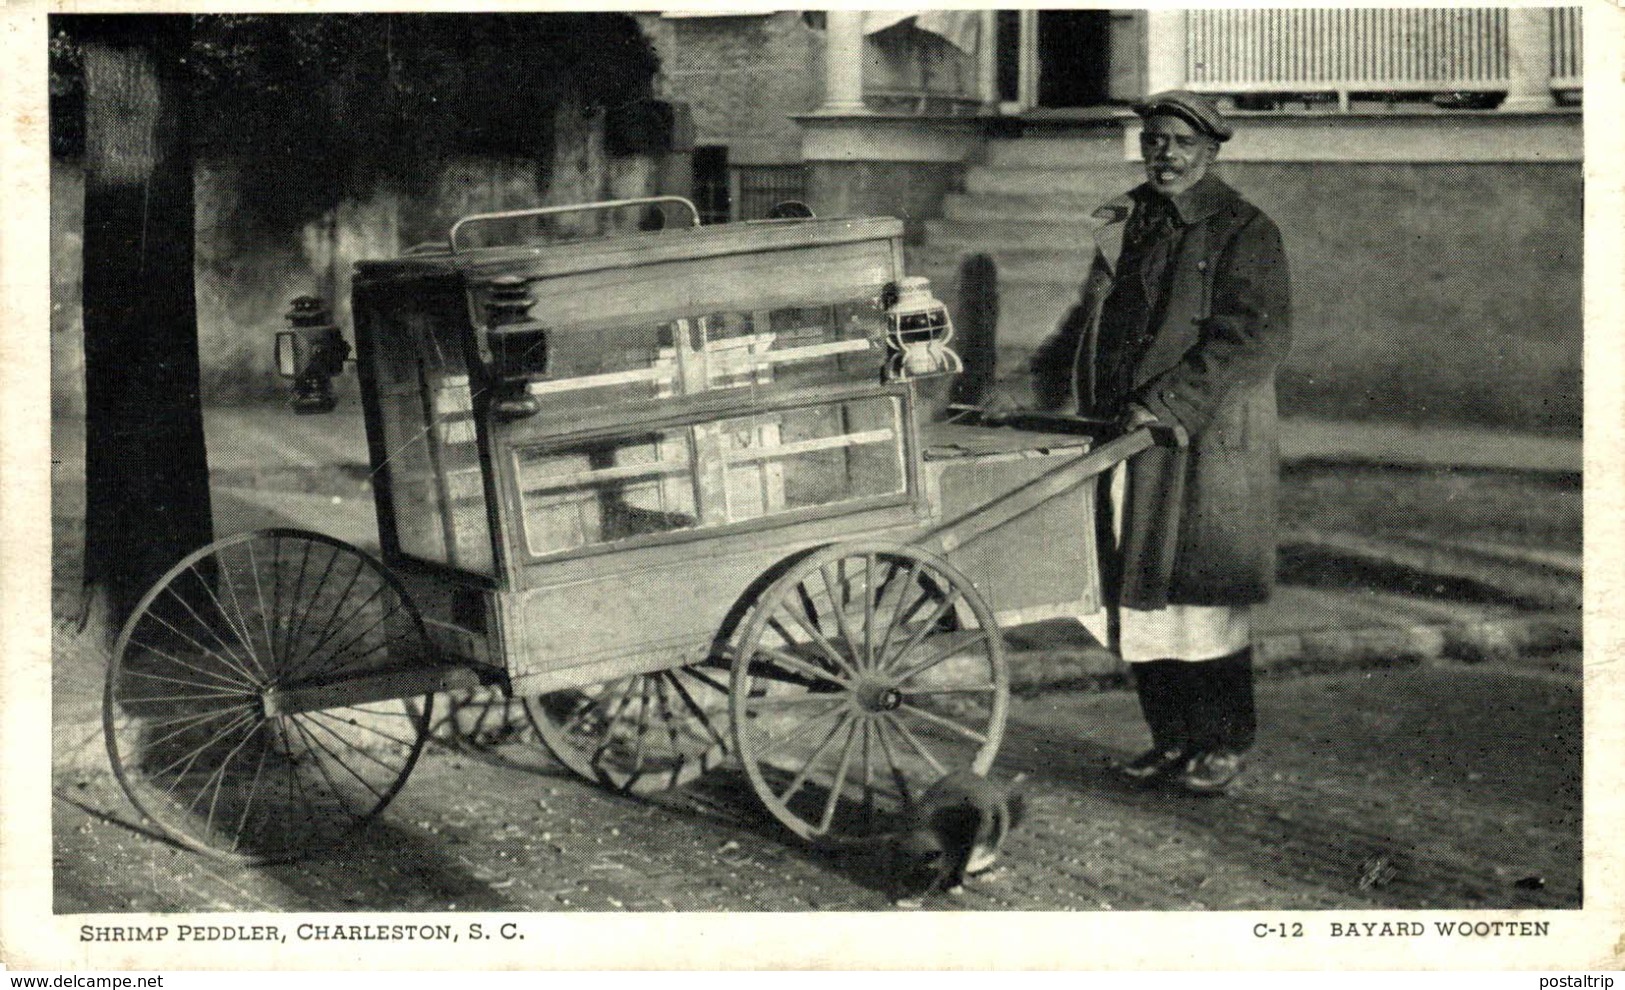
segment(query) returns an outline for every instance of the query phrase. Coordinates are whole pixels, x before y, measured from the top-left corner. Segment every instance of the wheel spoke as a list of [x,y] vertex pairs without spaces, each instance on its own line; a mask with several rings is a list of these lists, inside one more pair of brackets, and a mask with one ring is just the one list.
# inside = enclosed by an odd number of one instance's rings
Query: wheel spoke
[[959,653],[988,641],[987,633],[982,633],[969,638],[949,637],[951,641],[926,658],[903,670],[895,672],[894,676],[899,686]]
[[594,751],[589,762],[595,766],[599,765],[600,760],[607,754],[615,741],[615,725],[622,715],[632,704],[631,697],[637,682],[637,678],[628,678],[618,683],[624,685],[614,700],[605,708],[603,737]]
[[[297,714],[294,718],[294,724],[305,736],[310,744],[318,748],[353,777],[380,802],[384,800],[384,794],[375,789],[368,780],[359,773],[305,727],[303,720]],[[342,802],[337,786],[325,769],[325,761],[317,758],[317,766],[322,769],[335,796]],[[365,817],[349,811],[346,806],[346,813],[354,817]],[[313,726],[319,725],[313,719],[309,720]]]
[[[147,617],[158,623],[184,639],[200,653],[207,657],[223,660],[227,659],[206,647],[170,623],[157,612],[148,612]],[[148,646],[152,651],[173,661],[188,666],[178,659],[162,651]],[[245,686],[254,686],[252,680],[234,681],[228,678],[221,678],[232,683],[239,683]],[[226,665],[231,669],[236,670],[235,660]],[[200,673],[209,673],[202,668],[190,667]]]
[[[916,559],[910,562],[904,581],[900,585],[896,605],[892,611],[879,645],[876,650],[874,662],[875,668],[879,667],[904,612],[904,605],[909,589],[915,587],[918,581],[924,562]],[[892,574],[887,577],[887,591],[895,578],[895,565]],[[881,596],[883,602],[884,591]]]
[[674,759],[680,764],[687,758],[683,749],[679,721],[671,702],[671,691],[667,684],[667,678],[672,675],[665,670],[648,676],[653,680],[658,711],[668,739],[668,743]]
[[853,657],[853,664],[847,667],[848,676],[855,676],[856,672],[854,668],[862,665],[858,639],[853,636],[846,614],[846,609],[850,596],[850,584],[846,580],[843,572],[838,580],[843,593],[838,596],[827,565],[819,570],[826,589],[830,595],[838,629],[847,651]]
[[871,759],[872,755],[871,737],[872,729],[872,719],[864,719],[860,722],[862,730],[862,761],[863,813],[865,820],[874,820],[874,794]]
[[905,702],[897,710],[906,711],[935,725],[953,732],[965,738],[984,745],[988,740],[987,736],[952,720]]
[[886,730],[889,720],[881,719],[873,722],[874,730],[885,760],[905,806],[912,806],[914,802],[907,779],[891,747]]
[[[364,659],[390,647],[394,643],[415,641],[417,637],[399,633],[392,635],[387,634],[375,644],[363,651],[346,656],[351,647],[393,615],[402,611],[398,603],[391,611],[338,649],[320,658],[312,658],[317,671],[325,668],[327,675],[336,674],[353,668]],[[342,662],[334,663],[342,658]]]
[[854,748],[857,741],[859,724],[866,724],[866,720],[854,719],[849,721],[847,738],[843,747],[835,776],[817,831],[821,834],[829,830],[844,787]]
[[850,689],[852,683],[836,673],[806,662],[783,650],[760,645],[755,654],[759,656],[764,655],[785,668],[809,678],[835,684],[843,688]]
[[290,653],[297,647],[305,631],[308,620],[322,599],[322,593],[339,555],[337,547],[330,547],[329,558],[315,587],[308,596],[300,596],[305,600],[305,604],[292,628],[288,640],[288,649]]
[[[355,719],[341,718],[329,710],[315,710],[308,714],[328,719],[339,724],[370,733],[397,745],[409,750],[416,745],[416,739],[404,739]],[[376,715],[382,713],[362,712],[368,715]]]
[[[222,554],[215,560],[221,580],[225,583],[227,594],[231,601],[235,620],[233,624],[238,636],[242,639],[263,681],[268,682],[272,678],[265,662],[275,662],[269,656],[263,662],[254,647],[250,624],[233,580],[231,562]],[[196,562],[191,567],[195,570]]]
[[[302,541],[303,545],[298,576],[291,592],[293,604],[303,600],[304,582],[309,560],[311,545],[310,541]],[[294,643],[292,636],[294,621],[293,611],[291,607],[285,612],[279,607],[278,616],[281,622],[281,627],[283,644],[282,649],[284,654],[291,654]]]
[[[179,685],[195,689],[201,689],[207,687],[192,680],[185,680],[146,672],[141,670],[128,669],[123,672],[126,677],[137,677],[160,682]],[[239,688],[238,690],[222,690],[206,692],[210,696],[229,698],[243,698],[249,694]],[[128,698],[130,702],[141,701],[163,700],[142,696]]]
[[361,603],[346,616],[344,620],[331,630],[304,655],[296,666],[292,666],[288,671],[288,678],[293,679],[303,675],[319,660],[324,659],[319,653],[332,639],[338,635],[382,593],[388,586],[380,583]]
[[933,770],[940,776],[946,775],[947,771],[944,765],[915,735],[901,719],[887,713],[885,717],[911,747],[932,766]]
[[253,719],[253,714],[245,709],[203,743],[187,753],[183,754],[161,769],[147,776],[154,781],[161,779],[177,766],[184,762],[185,766],[176,776],[175,782],[166,789],[166,794],[171,794],[202,754],[215,746],[230,733],[235,732],[240,725]]
[[[287,721],[294,731],[298,733],[303,745],[305,754],[309,761],[314,764],[340,814],[352,818],[358,817],[349,807],[327,767],[326,762],[317,751],[319,743],[309,731],[302,725],[297,716],[290,716]],[[307,798],[306,805],[313,811],[319,810],[318,803]],[[305,793],[302,778],[295,778],[301,781],[301,794]]]
[[365,568],[364,561],[358,556],[355,562],[355,568],[343,591],[335,600],[316,636],[316,643],[305,653],[307,657],[327,642],[336,631],[333,627],[333,623],[343,608]]
[[221,788],[224,782],[225,772],[233,758],[254,736],[255,732],[264,722],[264,718],[256,718],[240,741],[224,758],[206,780],[204,784],[187,808],[187,813],[193,813],[197,802],[208,787],[210,782],[214,782],[214,795],[211,799],[208,813],[205,823],[205,828],[212,831],[215,811],[217,807]]
[[259,785],[270,751],[270,744],[263,740],[259,752],[259,760],[234,831],[231,849],[237,851],[245,834],[249,813],[259,792]]
[[929,618],[917,628],[904,645],[888,659],[883,657],[881,663],[881,670],[890,671],[914,650],[926,636],[937,629],[937,625],[952,607],[959,595],[958,588],[950,588],[947,594],[941,599]]
[[[175,586],[171,583],[165,587],[165,592],[181,604],[194,621],[212,637],[222,648],[225,652],[224,656],[237,664],[239,670],[253,680],[253,675],[249,673],[247,665],[243,660],[221,636],[214,626],[201,617],[183,595],[176,591]],[[205,591],[213,598],[213,592],[208,589],[207,582],[198,577],[196,583],[204,587]],[[234,629],[234,636],[238,635]]]
[[269,616],[271,643],[271,652],[273,656],[285,656],[280,651],[277,641],[281,630],[283,611],[281,607],[281,546],[282,540],[280,536],[273,536],[271,554],[271,575],[273,579],[273,588],[271,600],[271,612]]
[[847,712],[843,711],[819,744],[812,752],[793,778],[788,789],[778,796],[782,804],[787,805],[805,784],[813,766],[828,748],[842,727],[849,723],[852,716]]
[[[132,636],[130,640],[131,645],[147,651],[184,668],[210,678],[221,686],[252,691],[256,690],[255,685],[248,681],[240,681],[224,676],[220,672],[200,667],[182,660],[162,650]],[[205,687],[209,685],[198,684],[199,687]],[[125,672],[129,672],[127,664]]]
[[[395,772],[398,768],[380,758],[352,740],[347,738],[332,727],[312,718],[308,720],[312,728],[318,728],[342,744],[390,773]],[[320,715],[325,713],[319,711],[308,713],[314,715]],[[352,770],[351,772],[360,778],[359,774]],[[384,738],[391,738],[386,735],[380,734]]]
[[[223,717],[230,712],[246,712],[252,710],[250,705],[238,705],[211,709],[205,712],[189,714],[166,719],[152,719],[129,716],[130,720],[127,726],[137,723],[149,730],[160,726],[179,725],[195,725]],[[183,728],[166,734],[158,739],[146,741],[146,748],[151,749],[187,730]]]
[[672,684],[684,705],[690,712],[694,720],[703,725],[706,731],[718,745],[726,748],[727,742],[714,725],[712,720],[682,683],[678,671],[673,671],[668,674]]
[[300,768],[301,762],[317,760],[308,743],[302,743],[302,753],[296,755],[292,735],[289,731],[291,717],[285,720],[280,718],[273,721],[282,740],[282,748],[288,759],[289,785],[289,804],[294,805],[295,790],[297,790],[299,805],[312,809],[316,808],[316,802],[307,789]]
[[[784,734],[776,738],[768,735],[768,745],[754,753],[757,760],[762,761],[802,734],[811,726],[830,716],[842,712],[846,705],[845,699],[835,699],[829,708],[805,719],[798,723]],[[764,735],[768,734],[758,726],[758,730]]]
[[645,738],[648,726],[650,707],[650,678],[641,675],[637,680],[639,685],[639,709],[634,736],[633,773],[641,771],[644,765],[645,753]]
[[276,654],[275,643],[270,631],[270,617],[267,611],[259,569],[253,541],[249,541],[246,545],[250,562],[250,572],[253,578],[255,593],[260,609],[261,624],[265,637],[267,652],[273,665],[280,665],[281,658]]
[[[787,599],[783,604],[783,611],[790,615],[801,628],[806,631],[812,642],[830,661],[837,671],[848,677],[853,676],[853,672],[848,664],[840,655],[834,646],[799,608],[795,606]],[[791,646],[799,645],[792,637],[788,636],[781,625],[775,623],[774,628]]]
[[[874,591],[874,575],[875,553],[865,553],[863,648],[864,657],[862,665],[865,670],[873,669],[875,662],[874,626],[876,607],[876,597]],[[867,746],[867,726],[863,735]]]

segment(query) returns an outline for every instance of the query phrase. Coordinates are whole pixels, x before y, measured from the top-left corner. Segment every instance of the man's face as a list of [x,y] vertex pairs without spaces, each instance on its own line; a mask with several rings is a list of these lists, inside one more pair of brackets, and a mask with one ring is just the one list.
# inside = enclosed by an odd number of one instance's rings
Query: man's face
[[1217,154],[1217,142],[1199,131],[1184,119],[1174,116],[1152,116],[1146,121],[1140,138],[1142,155],[1148,180],[1154,189],[1166,196],[1174,196],[1188,189],[1200,180]]

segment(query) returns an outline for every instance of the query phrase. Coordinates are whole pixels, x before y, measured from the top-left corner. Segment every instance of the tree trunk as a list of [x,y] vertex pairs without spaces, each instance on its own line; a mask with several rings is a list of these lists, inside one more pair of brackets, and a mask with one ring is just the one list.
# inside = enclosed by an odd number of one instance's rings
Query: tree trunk
[[147,588],[184,554],[213,539],[201,406],[193,265],[194,228],[192,171],[184,62],[190,39],[189,16],[75,17],[83,58],[86,126],[83,297],[86,393],[86,582],[104,590],[116,628]]

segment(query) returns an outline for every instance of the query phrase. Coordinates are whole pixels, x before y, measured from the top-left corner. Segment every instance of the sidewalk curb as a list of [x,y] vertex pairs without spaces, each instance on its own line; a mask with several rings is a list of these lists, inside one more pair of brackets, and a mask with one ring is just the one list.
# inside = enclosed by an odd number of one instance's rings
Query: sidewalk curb
[[[1469,662],[1511,659],[1526,651],[1545,652],[1582,645],[1582,617],[1577,610],[1562,609],[1533,615],[1471,622],[1319,631],[1268,636],[1254,643],[1254,668],[1267,675],[1409,665],[1436,659],[1452,659]],[[1007,652],[1012,692],[1025,693],[1071,688],[1106,690],[1126,687],[1128,666],[1104,648],[1085,648],[1073,651],[1022,649]],[[53,772],[58,773],[93,773],[110,771],[99,721],[72,721],[53,725]]]
[[[1453,659],[1471,662],[1509,659],[1525,651],[1544,652],[1581,646],[1581,617],[1577,610],[1560,609],[1534,615],[1456,623],[1420,623],[1409,625],[1277,634],[1253,642],[1255,668],[1266,675],[1404,665],[1435,659]],[[1013,691],[1032,692],[1086,684],[1097,690],[1117,688],[1125,684],[1129,666],[1102,647],[1063,651],[1018,651],[1008,657]]]
[[1539,609],[1579,607],[1583,602],[1582,576],[1579,567],[1550,555],[1508,547],[1475,546],[1448,540],[1419,536],[1376,538],[1338,532],[1298,529],[1281,534],[1281,548],[1303,546],[1365,562],[1401,569],[1425,578],[1465,581],[1484,586]]

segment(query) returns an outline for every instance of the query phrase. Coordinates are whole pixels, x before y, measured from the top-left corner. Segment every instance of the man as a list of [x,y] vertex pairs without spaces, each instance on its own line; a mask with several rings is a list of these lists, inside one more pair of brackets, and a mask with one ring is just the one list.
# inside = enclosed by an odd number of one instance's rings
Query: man
[[1130,665],[1153,746],[1118,769],[1132,781],[1171,782],[1194,794],[1221,793],[1236,777],[1255,734],[1249,608],[1268,599],[1274,578],[1277,465],[1275,375],[1290,343],[1288,273],[1279,232],[1271,220],[1212,173],[1211,165],[1233,130],[1213,104],[1197,94],[1170,90],[1138,104],[1146,182],[1098,212],[1097,250],[1079,304],[1035,361],[1040,396],[1131,429],[1154,423],[1168,441],[1131,459],[1101,513],[1108,554],[1106,579],[1113,646]]

